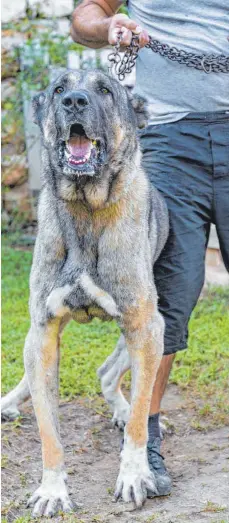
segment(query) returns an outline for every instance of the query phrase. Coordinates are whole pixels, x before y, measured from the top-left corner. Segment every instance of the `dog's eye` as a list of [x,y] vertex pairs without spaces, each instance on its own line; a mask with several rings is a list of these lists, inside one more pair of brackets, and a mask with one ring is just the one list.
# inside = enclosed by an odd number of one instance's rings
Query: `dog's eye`
[[102,92],[104,94],[111,94],[111,92],[108,88],[104,87],[102,87],[100,88],[100,92]]
[[60,94],[64,91],[64,88],[60,86],[59,86],[55,88],[55,93]]

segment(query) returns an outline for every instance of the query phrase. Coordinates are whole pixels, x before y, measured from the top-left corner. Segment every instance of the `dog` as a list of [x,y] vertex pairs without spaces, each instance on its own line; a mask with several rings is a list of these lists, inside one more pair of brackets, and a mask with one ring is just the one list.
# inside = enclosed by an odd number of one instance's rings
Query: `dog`
[[[147,489],[156,493],[155,477],[149,469],[146,450],[148,417],[151,394],[163,352],[164,322],[157,308],[157,295],[153,275],[153,266],[166,241],[168,233],[168,217],[166,207],[160,195],[149,183],[141,165],[141,155],[137,130],[146,124],[147,118],[145,102],[129,92],[113,78],[98,70],[77,72],[68,71],[51,84],[45,91],[35,96],[33,102],[35,118],[40,128],[42,140],[42,186],[38,209],[38,230],[30,279],[30,303],[31,326],[25,341],[24,354],[25,374],[20,384],[2,400],[3,418],[13,419],[19,415],[18,406],[31,395],[42,443],[43,475],[41,485],[27,502],[33,509],[33,516],[53,516],[59,507],[63,511],[72,511],[73,505],[67,490],[63,448],[59,437],[58,406],[58,375],[60,335],[70,318],[82,323],[91,321],[95,317],[117,320],[122,333],[115,350],[98,371],[104,396],[113,412],[113,423],[124,429],[124,443],[115,496],[127,502],[134,500],[137,507],[141,507],[147,497]],[[131,407],[123,395],[120,388],[122,376],[130,367],[132,372]]]

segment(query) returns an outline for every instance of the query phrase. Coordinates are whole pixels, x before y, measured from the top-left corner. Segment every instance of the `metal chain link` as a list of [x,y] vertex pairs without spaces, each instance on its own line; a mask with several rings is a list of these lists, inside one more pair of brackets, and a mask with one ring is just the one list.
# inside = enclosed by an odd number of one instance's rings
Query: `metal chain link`
[[[212,72],[217,73],[229,73],[229,56],[221,54],[220,55],[212,54],[200,54],[190,53],[180,49],[164,44],[157,40],[149,36],[149,42],[145,47],[149,48],[154,52],[171,60],[199,70],[201,70],[208,74]],[[122,57],[120,51],[122,37],[122,33],[119,33],[116,45],[114,51],[109,54],[108,58],[111,63],[111,71],[115,71],[120,81],[124,80],[126,74],[131,72],[135,64],[140,46],[139,45],[138,35],[133,35],[130,46],[126,47]]]

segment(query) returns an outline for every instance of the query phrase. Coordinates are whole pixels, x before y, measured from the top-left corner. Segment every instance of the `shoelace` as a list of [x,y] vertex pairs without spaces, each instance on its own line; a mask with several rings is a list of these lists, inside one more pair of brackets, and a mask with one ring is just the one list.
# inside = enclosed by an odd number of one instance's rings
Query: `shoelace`
[[154,468],[161,468],[161,464],[160,464],[158,459],[157,457],[161,458],[164,462],[164,456],[159,453],[153,446],[148,444],[148,446],[147,447],[150,460],[151,463],[159,466]]

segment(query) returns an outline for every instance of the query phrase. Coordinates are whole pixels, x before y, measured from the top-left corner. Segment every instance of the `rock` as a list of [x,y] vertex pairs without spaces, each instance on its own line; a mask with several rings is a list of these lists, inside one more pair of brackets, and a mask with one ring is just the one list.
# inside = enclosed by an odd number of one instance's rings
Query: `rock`
[[10,217],[9,213],[4,209],[3,208],[1,215],[1,219],[2,231],[8,230],[7,229],[9,225],[11,220]]
[[20,69],[19,59],[14,49],[12,50],[8,50],[3,48],[1,56],[2,60],[2,79],[3,79],[11,77],[16,77],[18,72]]
[[[7,146],[14,145],[14,153],[19,153],[23,152],[24,148],[25,141],[23,123],[22,121],[18,120],[12,112],[12,110],[2,110],[2,134],[1,138],[2,144]],[[6,156],[13,153],[5,151]]]
[[28,6],[31,10],[33,16],[37,14],[44,16],[48,18],[59,17],[70,16],[74,9],[74,5],[73,0],[50,0],[42,1],[38,2],[37,0],[28,0]]
[[13,30],[14,29],[6,30],[3,29],[2,34],[2,48],[6,51],[10,51],[13,49],[21,46],[26,38],[26,33]]
[[11,78],[10,79],[6,79],[2,81],[1,88],[1,101],[3,105],[5,101],[6,103],[10,98],[14,98],[16,94],[16,92],[15,79]]
[[28,213],[32,216],[31,195],[28,182],[26,182],[21,185],[15,187],[9,191],[6,191],[3,196],[3,207],[6,212],[11,212],[16,210],[19,212],[24,212]]
[[3,0],[2,5],[1,13],[2,19],[2,23],[7,23],[12,20],[16,20],[17,19],[25,16],[26,8],[26,0]]
[[27,161],[25,156],[13,155],[11,156],[4,156],[2,164],[2,182],[3,186],[8,187],[12,187],[16,186],[21,185],[28,179],[28,172]]
[[58,35],[64,36],[68,36],[70,33],[70,21],[66,18],[61,18],[57,20],[56,21],[56,26],[55,30]]
[[30,17],[45,16],[48,18],[69,16],[73,13],[74,5],[73,0],[47,0],[43,1],[33,0],[8,0],[4,0],[2,7],[2,23],[7,23],[13,20],[24,18],[28,13]]

